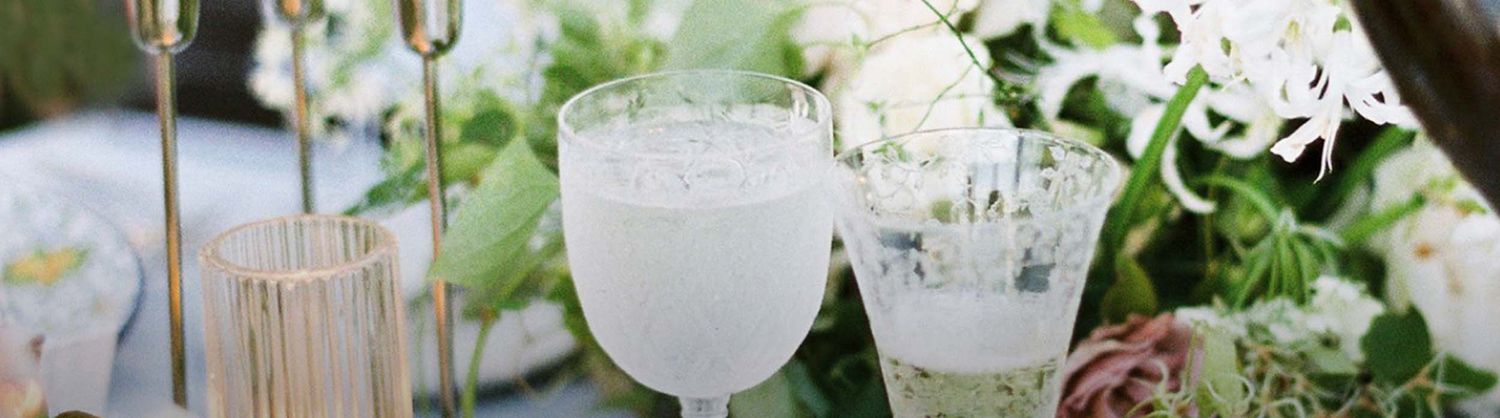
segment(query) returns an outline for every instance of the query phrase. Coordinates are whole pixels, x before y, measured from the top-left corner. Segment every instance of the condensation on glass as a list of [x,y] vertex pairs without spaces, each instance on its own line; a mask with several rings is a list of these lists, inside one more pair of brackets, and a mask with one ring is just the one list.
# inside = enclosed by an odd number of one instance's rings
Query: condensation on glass
[[837,221],[856,275],[879,355],[894,417],[961,416],[1053,417],[1059,393],[1058,375],[1067,350],[1089,266],[1109,203],[1120,184],[1120,167],[1110,156],[1093,146],[1040,132],[1008,129],[949,129],[914,133],[855,147],[840,156],[834,178]]
[[308,215],[273,219],[240,226],[215,237],[200,253],[203,284],[209,417],[412,417],[412,407],[403,306],[398,287],[397,244],[393,234],[376,224],[358,218]]

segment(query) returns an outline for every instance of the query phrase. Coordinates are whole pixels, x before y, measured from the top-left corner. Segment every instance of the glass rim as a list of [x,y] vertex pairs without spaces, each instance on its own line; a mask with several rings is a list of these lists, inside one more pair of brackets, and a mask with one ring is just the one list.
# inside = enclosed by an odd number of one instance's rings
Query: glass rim
[[[830,101],[822,92],[805,83],[785,77],[759,72],[731,69],[685,69],[653,72],[621,78],[594,85],[572,96],[559,109],[556,116],[559,142],[582,146],[608,153],[655,159],[696,159],[700,158],[750,154],[792,147],[803,143],[794,139],[812,135],[820,131],[831,131],[833,115]],[[605,146],[582,135],[567,121],[567,117],[578,103],[604,91],[647,80],[695,76],[714,75],[764,80],[780,83],[811,94],[815,103],[813,124],[808,127],[795,130],[784,140],[736,151],[721,151],[687,154],[664,152],[643,152],[625,151]]]
[[[1115,157],[1102,149],[1089,143],[1040,130],[1004,127],[957,127],[920,130],[874,140],[859,144],[837,154],[834,158],[835,169],[846,169],[849,161],[858,156],[862,151],[888,143],[905,143],[929,137],[953,134],[1014,134],[1015,141],[1044,141],[1080,149],[1106,165],[1106,172],[1103,180],[1108,187],[1107,192],[1096,194],[1079,203],[1056,211],[1057,215],[1064,215],[1087,208],[1110,204],[1121,191],[1124,181],[1123,166]],[[1034,216],[1027,219],[1011,220],[1008,222],[1025,221],[1046,216]]]
[[[215,236],[199,251],[200,268],[206,267],[235,276],[270,281],[306,281],[317,278],[338,276],[362,269],[381,260],[387,256],[393,260],[397,258],[398,246],[395,235],[386,228],[373,221],[352,216],[317,214],[296,214],[260,220],[238,225]],[[227,240],[247,231],[272,225],[292,224],[303,221],[346,221],[367,228],[375,234],[376,242],[372,247],[347,261],[317,268],[309,268],[293,270],[279,270],[257,269],[231,262],[222,257],[219,250]]]

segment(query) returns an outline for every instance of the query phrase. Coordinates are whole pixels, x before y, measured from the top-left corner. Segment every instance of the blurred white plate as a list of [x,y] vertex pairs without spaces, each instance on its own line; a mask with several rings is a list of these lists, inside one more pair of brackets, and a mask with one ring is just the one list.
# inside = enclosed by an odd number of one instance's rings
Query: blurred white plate
[[84,207],[64,201],[61,197],[28,188],[13,179],[0,176],[0,251],[0,321],[43,335],[43,371],[49,407],[55,411],[74,409],[103,414],[117,337],[138,306],[142,275],[138,259],[120,231]]

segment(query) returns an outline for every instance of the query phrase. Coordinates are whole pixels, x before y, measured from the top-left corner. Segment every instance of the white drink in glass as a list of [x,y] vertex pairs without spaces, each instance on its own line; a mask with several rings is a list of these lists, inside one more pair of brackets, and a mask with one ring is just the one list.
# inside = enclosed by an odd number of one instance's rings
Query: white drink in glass
[[882,369],[893,414],[897,417],[1023,417],[1044,416],[1055,410],[1060,388],[1057,373],[1064,359],[1058,347],[1067,347],[1073,318],[1053,313],[1055,309],[1019,297],[941,293],[909,295],[871,324],[879,345]]
[[837,159],[838,224],[855,272],[875,340],[892,412],[896,418],[957,417],[1054,418],[1059,399],[1061,370],[1098,234],[1121,172],[1110,156],[1092,146],[1039,132],[1004,129],[955,129],[920,132],[860,146]]
[[[636,166],[626,175],[611,172],[612,167],[566,164],[562,167],[564,227],[570,265],[589,328],[613,361],[637,381],[657,391],[687,398],[712,398],[744,390],[768,378],[789,359],[812,325],[825,288],[832,229],[831,210],[825,200],[825,164],[796,169],[796,157],[772,152],[742,161],[708,158],[682,166],[666,164],[664,172],[685,167],[694,174],[660,173]],[[731,151],[787,139],[767,137],[773,132],[753,125],[731,122],[670,123],[595,134],[595,142],[614,145],[616,152],[671,153],[701,146],[701,154]]]

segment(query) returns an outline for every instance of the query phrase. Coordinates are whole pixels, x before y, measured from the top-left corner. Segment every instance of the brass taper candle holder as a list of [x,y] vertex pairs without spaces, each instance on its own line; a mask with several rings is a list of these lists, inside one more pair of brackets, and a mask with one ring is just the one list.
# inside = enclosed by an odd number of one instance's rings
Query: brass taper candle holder
[[[398,19],[406,45],[422,58],[425,111],[425,153],[428,199],[430,203],[434,260],[440,252],[442,234],[446,226],[446,209],[442,185],[442,161],[440,152],[441,130],[437,59],[451,49],[459,36],[461,25],[461,0],[397,0]],[[432,292],[433,307],[436,320],[435,331],[437,342],[439,372],[438,397],[443,417],[457,416],[452,341],[452,313],[448,302],[449,286],[443,278],[437,277],[434,281]]]
[[178,194],[176,142],[176,114],[174,76],[174,54],[186,48],[195,36],[199,11],[199,0],[126,0],[125,5],[133,39],[140,49],[157,57],[156,79],[157,109],[161,135],[165,222],[165,238],[167,263],[169,302],[169,326],[173,400],[179,406],[186,408],[188,403],[185,376],[185,358],[182,307],[181,268],[181,226]]

